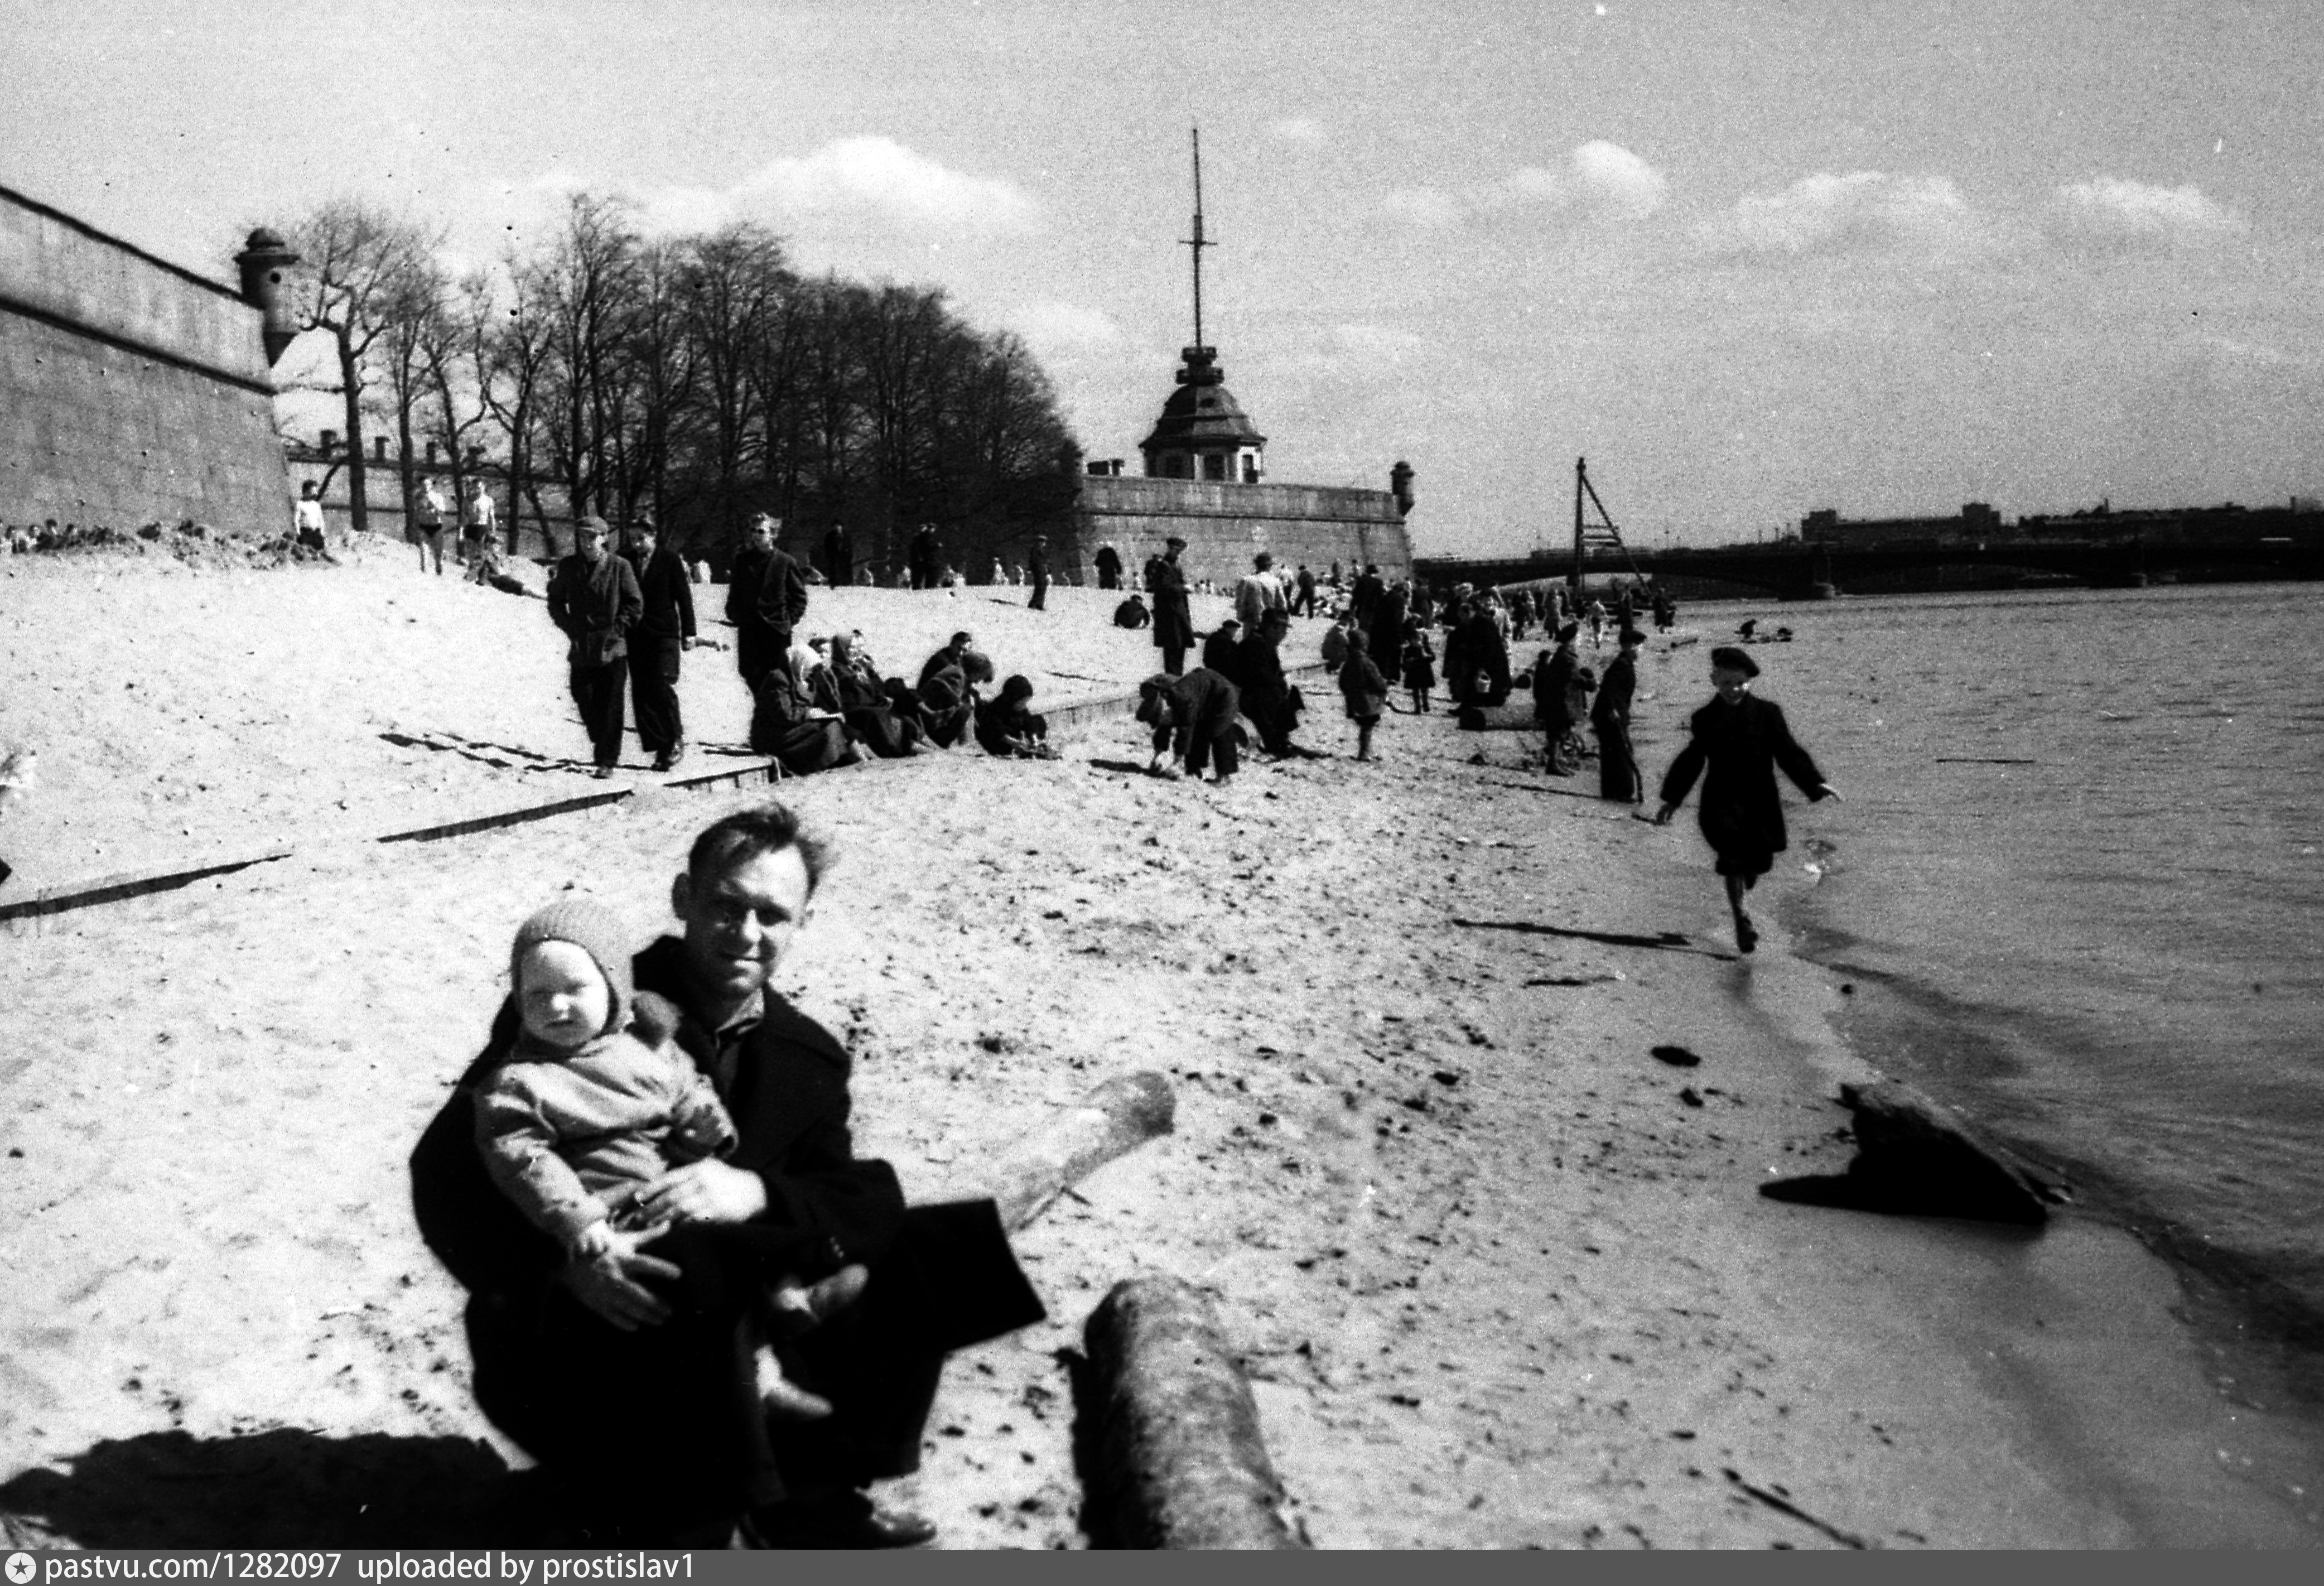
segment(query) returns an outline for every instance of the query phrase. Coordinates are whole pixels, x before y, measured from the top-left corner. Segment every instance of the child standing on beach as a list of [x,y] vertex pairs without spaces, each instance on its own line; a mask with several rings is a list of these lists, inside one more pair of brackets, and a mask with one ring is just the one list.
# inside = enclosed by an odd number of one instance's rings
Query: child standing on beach
[[1371,736],[1388,701],[1388,684],[1370,654],[1361,627],[1351,630],[1348,654],[1338,674],[1349,718],[1357,724],[1359,734],[1357,761],[1371,761]]
[[[732,1151],[736,1130],[708,1080],[669,1039],[677,1014],[657,996],[633,992],[625,934],[611,910],[582,899],[541,908],[519,928],[512,952],[512,975],[521,1031],[515,1044],[476,1091],[477,1143],[489,1176],[530,1222],[560,1242],[576,1262],[606,1263],[664,1239],[669,1225],[637,1226],[630,1214],[634,1194],[673,1166]],[[737,1340],[738,1380],[748,1380],[767,1411],[793,1420],[827,1417],[831,1404],[788,1381],[768,1337],[781,1327],[798,1332],[859,1296],[866,1269],[852,1265],[807,1289],[787,1277],[759,1288],[758,1335]],[[709,1249],[693,1239],[653,1249],[679,1266],[679,1304],[727,1279],[705,1266],[732,1267],[752,1282],[748,1252],[738,1244]]]
[[1435,681],[1434,651],[1420,619],[1416,617],[1407,618],[1401,659],[1402,680],[1412,695],[1415,713],[1428,714],[1432,708],[1430,696]]

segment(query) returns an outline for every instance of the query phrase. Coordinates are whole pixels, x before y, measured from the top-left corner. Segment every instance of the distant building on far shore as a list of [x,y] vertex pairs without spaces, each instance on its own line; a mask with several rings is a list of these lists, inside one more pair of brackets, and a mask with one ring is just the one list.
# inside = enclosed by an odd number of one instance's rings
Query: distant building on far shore
[[2071,513],[2026,515],[2008,523],[1987,503],[1967,503],[1956,517],[1843,520],[1831,509],[1814,511],[1801,520],[1801,539],[1804,543],[1840,549],[1931,549],[2053,542],[2101,545],[2139,543],[2161,547],[2217,547],[2227,550],[2240,545],[2311,539],[2324,533],[2324,516],[2313,499],[2293,494],[2286,505],[2249,508],[2232,503],[2209,507],[2115,509],[2108,501]]

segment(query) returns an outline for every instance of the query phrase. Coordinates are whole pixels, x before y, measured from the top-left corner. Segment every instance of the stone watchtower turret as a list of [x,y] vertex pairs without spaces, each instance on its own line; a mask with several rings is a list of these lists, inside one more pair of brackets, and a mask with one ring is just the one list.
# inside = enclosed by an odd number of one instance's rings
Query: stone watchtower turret
[[240,272],[242,298],[263,313],[263,341],[270,365],[276,362],[299,333],[294,315],[283,290],[287,271],[301,258],[271,230],[262,226],[249,234],[244,250],[235,257]]
[[1215,348],[1194,345],[1183,349],[1184,365],[1176,373],[1177,388],[1166,401],[1157,423],[1140,446],[1148,476],[1258,484],[1264,480],[1264,438],[1223,385],[1223,372],[1217,366]]

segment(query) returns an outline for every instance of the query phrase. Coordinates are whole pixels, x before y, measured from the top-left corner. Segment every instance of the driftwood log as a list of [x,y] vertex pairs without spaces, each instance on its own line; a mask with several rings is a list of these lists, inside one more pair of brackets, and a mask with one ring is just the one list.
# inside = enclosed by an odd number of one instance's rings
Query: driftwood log
[[1217,1331],[1208,1303],[1181,1281],[1150,1277],[1117,1284],[1091,1316],[1085,1329],[1089,1387],[1082,1414],[1095,1418],[1085,1478],[1093,1512],[1086,1517],[1093,1538],[1120,1546],[1167,1549],[1295,1549],[1306,1545],[1280,1515],[1283,1490],[1265,1449],[1250,1387]]
[[1092,1090],[1075,1106],[1062,1111],[1003,1149],[995,1160],[967,1174],[946,1193],[949,1197],[990,1196],[996,1202],[1003,1226],[1013,1233],[1035,1221],[1067,1190],[1099,1167],[1145,1143],[1174,1131],[1175,1101],[1167,1081],[1161,1074],[1142,1070],[1107,1080]]
[[1967,1218],[2037,1227],[2046,1222],[2049,1205],[2068,1199],[2062,1182],[1990,1139],[1921,1092],[1896,1082],[1884,1080],[1868,1084],[1843,1083],[1840,1099],[1851,1111],[1857,1152],[1845,1175],[1788,1180],[1763,1186],[1762,1193],[1775,1199],[1907,1215]]

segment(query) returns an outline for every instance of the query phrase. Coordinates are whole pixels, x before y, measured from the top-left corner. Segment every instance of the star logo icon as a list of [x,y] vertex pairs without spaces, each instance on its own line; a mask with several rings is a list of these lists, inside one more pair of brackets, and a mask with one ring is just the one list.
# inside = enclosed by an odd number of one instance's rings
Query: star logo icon
[[12,1586],[25,1586],[33,1580],[37,1572],[36,1562],[29,1553],[20,1551],[11,1554],[5,1564],[5,1576]]

